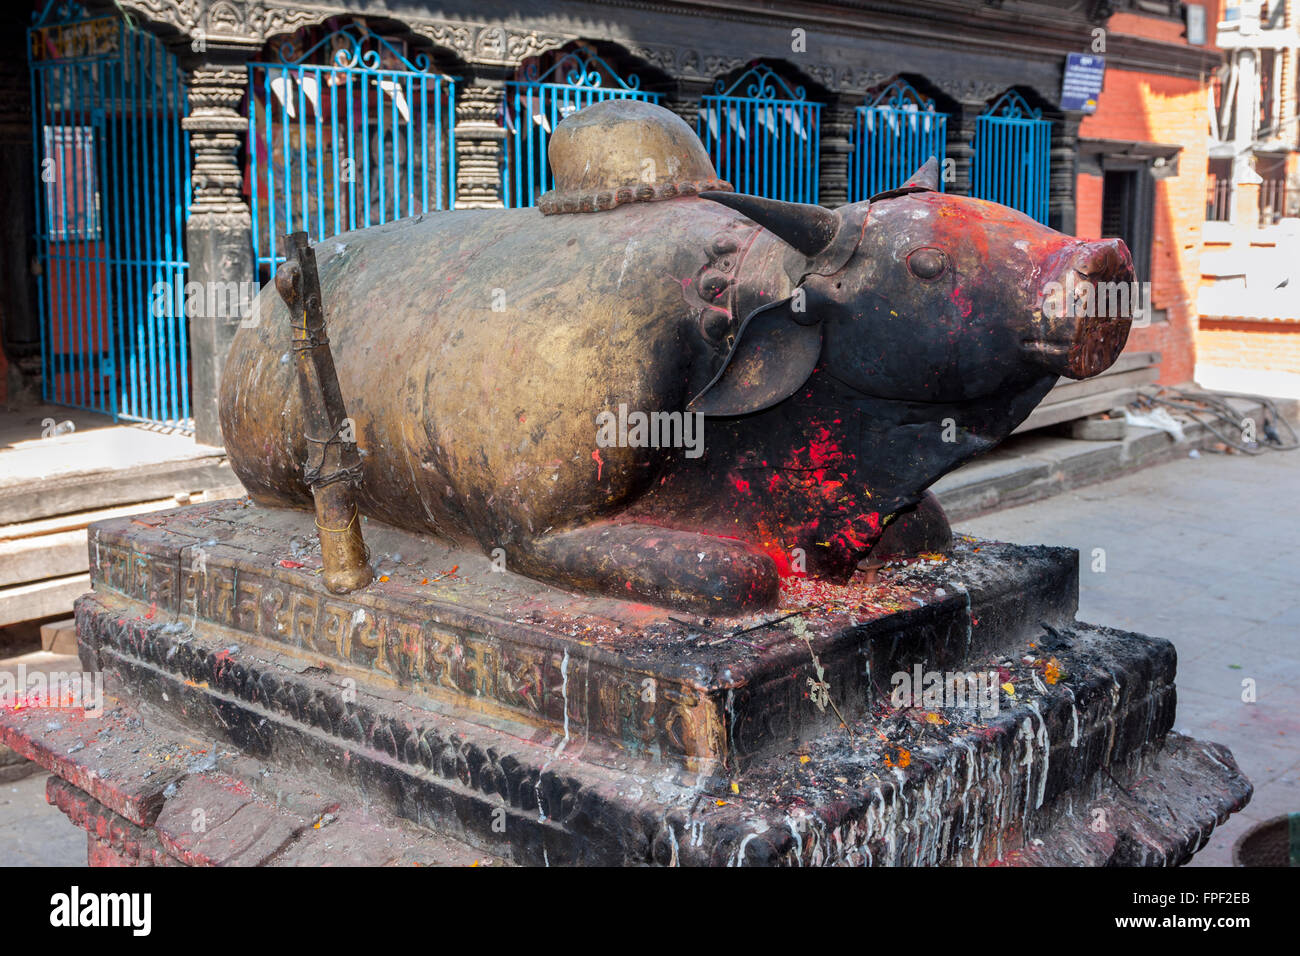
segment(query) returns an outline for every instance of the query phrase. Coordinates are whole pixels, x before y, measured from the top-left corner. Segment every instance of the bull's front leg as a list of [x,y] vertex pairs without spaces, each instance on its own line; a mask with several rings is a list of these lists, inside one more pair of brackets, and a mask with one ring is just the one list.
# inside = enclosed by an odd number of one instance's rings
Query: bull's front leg
[[775,563],[769,556],[746,542],[688,531],[670,530],[645,524],[603,522],[537,538],[526,547],[526,572],[560,585],[628,600],[639,600],[703,614],[736,614],[773,607],[778,601],[779,577]]

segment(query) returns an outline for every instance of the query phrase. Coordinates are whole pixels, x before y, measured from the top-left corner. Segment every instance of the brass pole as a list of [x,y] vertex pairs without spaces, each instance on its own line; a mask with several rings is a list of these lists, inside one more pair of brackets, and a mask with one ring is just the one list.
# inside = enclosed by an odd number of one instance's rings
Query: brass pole
[[289,310],[293,347],[308,446],[303,477],[313,493],[325,584],[332,593],[346,593],[369,585],[373,576],[363,538],[354,490],[361,480],[360,458],[354,441],[346,437],[348,420],[327,335],[315,258],[304,231],[285,236],[287,258],[275,275],[276,288]]

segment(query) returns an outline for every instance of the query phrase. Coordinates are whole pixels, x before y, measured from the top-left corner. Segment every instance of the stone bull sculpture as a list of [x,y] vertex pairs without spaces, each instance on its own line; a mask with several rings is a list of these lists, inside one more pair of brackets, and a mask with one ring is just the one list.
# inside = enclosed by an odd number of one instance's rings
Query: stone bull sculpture
[[[718,180],[697,137],[676,115],[644,102],[608,101],[573,114],[558,126],[549,151],[557,188],[536,209],[447,211],[340,235],[315,247],[339,381],[363,456],[358,505],[370,518],[505,555],[509,570],[580,590],[722,615],[773,606],[788,572],[844,583],[887,533],[914,522],[913,545],[946,525],[926,486],[1009,435],[1062,375],[1080,379],[1108,368],[1125,346],[1130,316],[1076,317],[1044,306],[1052,288],[1133,280],[1130,255],[1120,240],[1077,241],[998,204],[940,193],[933,159],[899,189],[833,210],[736,194]],[[255,502],[309,508],[302,467],[307,454],[284,305],[268,290],[236,338],[222,379],[222,424],[232,465]]]

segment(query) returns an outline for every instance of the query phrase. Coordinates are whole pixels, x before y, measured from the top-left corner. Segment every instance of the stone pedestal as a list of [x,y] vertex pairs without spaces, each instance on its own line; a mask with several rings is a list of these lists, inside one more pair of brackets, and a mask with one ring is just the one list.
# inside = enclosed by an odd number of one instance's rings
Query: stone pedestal
[[[220,502],[94,525],[89,536],[94,590],[76,606],[82,665],[102,673],[113,701],[101,722],[52,719],[42,707],[0,714],[0,740],[53,769],[51,799],[93,833],[121,833],[119,844],[91,848],[100,861],[298,863],[314,860],[322,814],[347,823],[365,861],[450,862],[481,856],[521,864],[1171,864],[1184,861],[1251,792],[1226,750],[1173,734],[1175,654],[1169,642],[1077,622],[1077,553],[960,539],[950,554],[878,571],[841,587],[788,578],[779,611],[715,620],[621,601],[579,596],[501,571],[484,557],[368,522],[365,531],[379,574],[370,588],[344,597],[325,592],[309,514]],[[242,801],[211,832],[186,833],[179,823],[232,788]],[[94,731],[97,745],[70,753],[68,741]]]

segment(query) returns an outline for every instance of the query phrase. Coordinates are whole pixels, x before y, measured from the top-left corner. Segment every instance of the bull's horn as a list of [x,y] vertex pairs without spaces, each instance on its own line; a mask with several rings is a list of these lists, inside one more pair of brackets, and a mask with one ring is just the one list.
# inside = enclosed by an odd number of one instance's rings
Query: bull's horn
[[811,259],[827,248],[836,234],[840,221],[835,212],[817,205],[784,202],[746,194],[705,191],[699,197],[719,203],[734,209],[769,231]]
[[932,156],[904,183],[904,188],[912,188],[937,191],[939,187],[939,165],[936,157]]
[[887,199],[925,191],[939,191],[939,166],[937,158],[932,156],[906,181],[900,187],[875,194],[869,198],[869,202],[877,202]]

